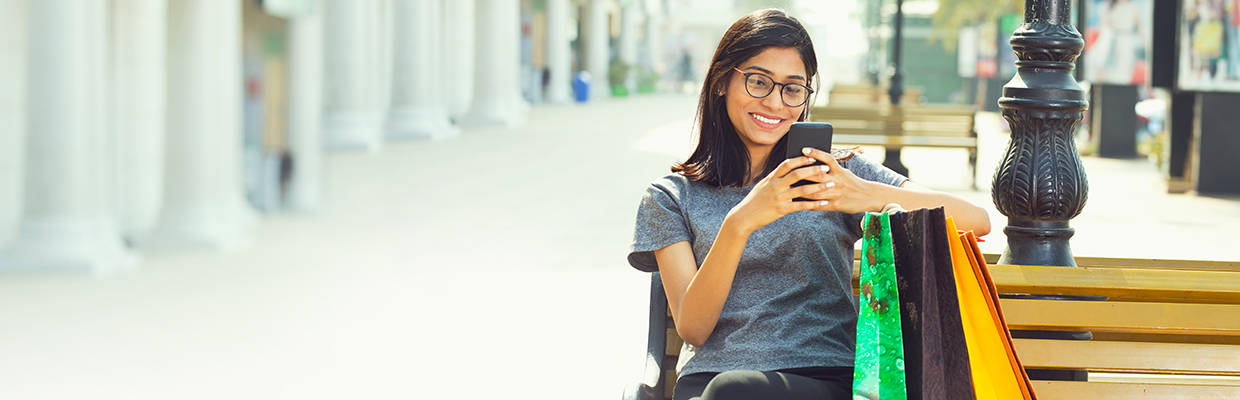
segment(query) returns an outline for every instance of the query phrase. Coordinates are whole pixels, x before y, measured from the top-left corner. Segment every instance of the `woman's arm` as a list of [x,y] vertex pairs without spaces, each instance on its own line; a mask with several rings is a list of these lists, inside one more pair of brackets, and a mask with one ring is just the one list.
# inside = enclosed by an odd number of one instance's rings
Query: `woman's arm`
[[906,209],[929,208],[943,206],[947,216],[952,217],[960,230],[973,230],[979,237],[989,233],[991,229],[989,215],[986,210],[952,194],[932,190],[908,181],[897,187],[861,179],[843,167],[828,153],[813,149],[807,156],[823,161],[830,168],[829,179],[818,185],[810,185],[819,189],[808,198],[827,201],[829,210],[851,213],[880,211],[888,204],[895,203]]
[[798,202],[791,199],[802,197],[815,190],[812,184],[791,189],[791,184],[804,179],[819,181],[826,179],[826,172],[819,168],[797,168],[811,164],[813,160],[806,158],[796,158],[785,162],[756,185],[746,197],[729,211],[702,265],[698,269],[690,243],[682,241],[654,251],[678,334],[687,342],[696,346],[703,345],[715,328],[731,288],[737,267],[748,238],[756,230],[791,212],[810,210],[824,211],[826,206],[819,202]]

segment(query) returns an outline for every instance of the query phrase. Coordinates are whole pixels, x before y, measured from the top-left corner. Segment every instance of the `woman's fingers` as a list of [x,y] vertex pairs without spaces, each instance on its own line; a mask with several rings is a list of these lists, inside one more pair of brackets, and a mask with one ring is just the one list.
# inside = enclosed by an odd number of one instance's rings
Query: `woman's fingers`
[[784,160],[770,175],[771,177],[780,178],[786,177],[789,174],[813,163],[817,161],[808,157],[795,157]]
[[831,168],[834,169],[840,168],[837,160],[828,151],[807,147],[802,149],[802,153],[806,156],[822,162]]

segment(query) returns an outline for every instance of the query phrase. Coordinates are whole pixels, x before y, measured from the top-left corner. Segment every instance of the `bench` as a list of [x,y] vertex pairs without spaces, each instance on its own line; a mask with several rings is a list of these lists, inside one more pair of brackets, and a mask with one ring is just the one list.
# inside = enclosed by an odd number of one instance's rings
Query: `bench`
[[[1032,381],[1040,400],[1087,399],[1240,399],[1240,262],[1228,262],[1076,257],[1079,268],[1034,266],[990,265],[990,272],[1000,294],[1106,296],[1107,301],[1081,301],[1014,299],[1000,300],[1009,329],[1067,331],[1084,330],[1093,332],[1092,341],[1013,339],[1016,351],[1027,368],[1089,371],[1089,382]],[[641,381],[626,388],[625,399],[670,399],[676,378],[675,367],[683,340],[676,333],[658,273],[652,275],[648,347],[645,373]],[[987,262],[994,263],[999,256],[988,253]],[[854,290],[860,273],[854,268]]]
[[[971,186],[976,189],[976,177],[978,142],[975,126],[976,107],[953,105],[929,105],[895,106],[882,104],[866,105],[848,104],[812,108],[810,120],[831,123],[834,131],[833,142],[839,144],[868,145],[882,146],[888,150],[897,150],[907,146],[918,147],[961,148],[968,150]],[[894,162],[899,161],[888,160],[884,165]]]
[[[866,84],[834,84],[829,92],[829,104],[834,106],[845,105],[857,105],[890,104],[889,92],[887,87],[878,87]],[[920,104],[924,101],[921,91],[914,87],[907,87],[901,97],[901,104],[908,105]]]

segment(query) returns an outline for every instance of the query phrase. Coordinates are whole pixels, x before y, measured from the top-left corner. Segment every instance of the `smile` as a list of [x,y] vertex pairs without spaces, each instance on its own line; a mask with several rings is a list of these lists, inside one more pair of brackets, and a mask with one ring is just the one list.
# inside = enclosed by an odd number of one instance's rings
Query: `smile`
[[772,125],[776,125],[782,122],[784,119],[777,119],[767,118],[760,115],[754,114],[749,114],[756,120],[763,123]]

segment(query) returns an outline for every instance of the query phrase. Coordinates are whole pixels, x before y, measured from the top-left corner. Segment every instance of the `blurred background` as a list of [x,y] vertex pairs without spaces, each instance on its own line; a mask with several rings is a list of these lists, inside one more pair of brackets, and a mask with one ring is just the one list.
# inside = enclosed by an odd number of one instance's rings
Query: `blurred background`
[[[625,262],[636,205],[646,185],[688,154],[698,89],[718,39],[733,21],[756,8],[784,7],[811,31],[820,63],[816,105],[830,105],[832,87],[849,85],[884,89],[897,69],[919,103],[975,106],[980,154],[977,171],[968,170],[964,149],[905,149],[913,180],[989,207],[995,228],[983,251],[1001,252],[1005,219],[991,204],[989,181],[1009,134],[996,102],[1017,71],[1008,38],[1023,23],[1023,1],[1003,0],[0,0],[0,398],[614,398],[642,373],[649,278]],[[1092,186],[1089,206],[1073,223],[1076,255],[1240,260],[1234,245],[1240,220],[1240,133],[1234,112],[1240,100],[1237,0],[1084,0],[1072,4],[1074,23],[1087,42],[1075,74],[1092,106],[1075,134]],[[899,65],[891,52],[897,39],[903,46]]]

